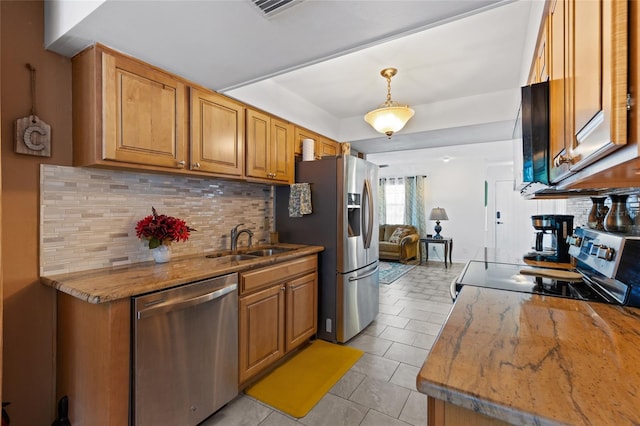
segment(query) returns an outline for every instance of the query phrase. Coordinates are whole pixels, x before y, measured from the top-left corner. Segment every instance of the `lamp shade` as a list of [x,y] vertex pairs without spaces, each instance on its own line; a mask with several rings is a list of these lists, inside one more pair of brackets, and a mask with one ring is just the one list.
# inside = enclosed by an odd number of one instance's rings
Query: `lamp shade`
[[364,120],[374,128],[378,132],[386,134],[389,139],[393,133],[402,129],[405,125],[414,115],[414,110],[407,106],[399,104],[391,100],[391,78],[396,75],[398,69],[392,68],[385,68],[380,73],[387,81],[387,94],[386,101],[377,109],[370,111],[364,116]]
[[402,129],[405,125],[414,115],[414,110],[406,106],[388,106],[386,107],[382,107],[367,113],[364,118],[366,122],[370,124],[376,131],[383,133],[390,137],[394,133]]
[[429,220],[433,220],[440,221],[448,220],[448,217],[446,212],[444,208],[437,207],[432,209],[429,216]]

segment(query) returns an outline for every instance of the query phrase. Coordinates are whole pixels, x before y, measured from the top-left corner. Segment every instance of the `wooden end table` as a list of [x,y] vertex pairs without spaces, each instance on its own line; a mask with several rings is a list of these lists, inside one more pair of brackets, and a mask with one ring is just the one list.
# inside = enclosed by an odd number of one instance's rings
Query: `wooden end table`
[[444,258],[445,268],[447,268],[447,258],[448,256],[450,266],[452,263],[451,257],[452,255],[453,242],[452,238],[440,238],[438,239],[430,237],[425,238],[420,238],[419,242],[420,254],[420,265],[423,261],[423,253],[426,261],[428,261],[429,255],[428,248],[429,244],[444,244]]

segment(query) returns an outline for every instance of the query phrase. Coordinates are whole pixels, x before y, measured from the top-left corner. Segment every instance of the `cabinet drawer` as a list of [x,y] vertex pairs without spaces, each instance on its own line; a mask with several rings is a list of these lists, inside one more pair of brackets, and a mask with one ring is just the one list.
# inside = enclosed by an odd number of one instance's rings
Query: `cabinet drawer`
[[317,269],[317,256],[314,255],[267,267],[241,274],[240,281],[240,294],[245,294],[274,284],[313,270]]

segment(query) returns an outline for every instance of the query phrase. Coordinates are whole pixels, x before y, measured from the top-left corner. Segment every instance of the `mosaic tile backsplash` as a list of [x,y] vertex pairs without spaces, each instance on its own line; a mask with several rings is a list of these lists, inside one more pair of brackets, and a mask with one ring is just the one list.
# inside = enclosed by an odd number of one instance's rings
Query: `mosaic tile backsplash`
[[[122,265],[153,260],[146,241],[137,238],[134,229],[137,221],[151,214],[152,205],[161,214],[180,218],[196,230],[187,241],[171,244],[172,256],[194,255],[230,248],[229,236],[231,228],[240,223],[254,232],[253,245],[268,241],[270,228],[273,223],[273,193],[271,185],[258,184],[212,179],[47,165],[42,165],[40,179],[40,275],[49,275]],[[238,247],[247,246],[247,235],[241,234]]]

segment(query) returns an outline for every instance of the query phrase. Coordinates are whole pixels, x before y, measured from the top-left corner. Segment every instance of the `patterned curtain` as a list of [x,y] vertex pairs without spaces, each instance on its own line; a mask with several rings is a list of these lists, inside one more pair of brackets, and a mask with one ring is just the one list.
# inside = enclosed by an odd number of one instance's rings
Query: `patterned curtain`
[[378,216],[379,224],[386,224],[386,192],[387,178],[380,178],[378,188],[378,211],[379,209]]
[[424,237],[427,233],[425,210],[425,176],[405,177],[405,223],[415,226],[418,230],[420,235]]

